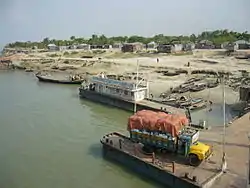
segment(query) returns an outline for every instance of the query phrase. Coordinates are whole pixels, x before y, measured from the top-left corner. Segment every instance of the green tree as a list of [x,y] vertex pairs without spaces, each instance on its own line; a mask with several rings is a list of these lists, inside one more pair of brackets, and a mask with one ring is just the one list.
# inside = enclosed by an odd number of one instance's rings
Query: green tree
[[72,41],[73,41],[77,38],[75,36],[71,36],[70,39]]
[[91,38],[87,39],[81,37],[77,38],[71,35],[70,40],[54,39],[49,40],[48,36],[41,41],[28,41],[22,42],[18,41],[7,44],[6,47],[15,48],[31,48],[36,45],[39,48],[46,48],[49,43],[53,43],[57,45],[68,45],[85,43],[96,45],[120,43],[131,42],[129,43],[137,42],[141,42],[145,44],[153,41],[160,44],[167,43],[177,43],[197,42],[203,40],[209,40],[216,44],[220,44],[226,42],[234,42],[238,40],[243,40],[250,41],[250,34],[246,31],[242,32],[242,33],[234,31],[230,31],[226,29],[222,29],[224,30],[205,31],[197,35],[193,34],[189,36],[182,35],[178,36],[169,36],[162,34],[158,34],[153,37],[145,37],[136,35],[128,37],[129,36],[116,36],[108,37],[104,35],[99,36],[95,34],[92,35]]

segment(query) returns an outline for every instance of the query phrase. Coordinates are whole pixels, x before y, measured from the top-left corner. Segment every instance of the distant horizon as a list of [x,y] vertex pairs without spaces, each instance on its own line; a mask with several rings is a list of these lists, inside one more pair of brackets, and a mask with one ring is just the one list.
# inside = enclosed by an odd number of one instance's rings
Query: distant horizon
[[53,1],[45,0],[41,1],[37,0],[2,0],[0,3],[0,22],[4,24],[0,31],[0,47],[8,43],[18,41],[40,41],[47,37],[51,39],[68,39],[72,36],[90,38],[92,34],[111,36],[128,36],[137,35],[146,37],[150,37],[159,34],[174,36],[197,34],[206,31],[210,31],[226,29],[239,32],[250,31],[250,21],[249,23],[250,14],[249,10],[250,4],[250,0],[240,0],[236,1],[230,0],[212,0],[208,1],[200,0],[178,0],[174,1],[166,0],[159,0],[155,1],[145,0],[139,0],[135,1],[129,0],[125,2],[120,0],[109,0],[109,2],[98,0],[85,1],[79,0],[66,1],[54,0]]
[[[162,35],[171,37],[186,36],[192,36],[190,35],[195,34],[197,36],[203,32],[212,32],[218,30],[228,30],[230,33],[230,31],[242,33],[247,32],[249,35],[250,33],[250,31],[244,30],[246,31],[238,31],[227,29],[217,29],[213,30],[205,30],[201,32],[197,33],[192,33],[188,35],[183,35],[185,34],[179,35],[169,35],[162,33],[157,33],[153,35],[149,36],[145,36],[137,34],[131,35],[113,35],[109,36],[101,33],[100,34],[94,33],[93,34],[87,37],[81,36],[70,35],[69,37],[63,38],[58,38],[48,37],[50,39],[61,40],[70,40],[70,37],[74,36],[76,38],[80,38],[89,39],[93,36],[92,35],[97,35],[99,36],[103,35],[107,37],[107,38],[116,37],[123,37],[128,36],[126,37],[137,36],[147,38],[151,38],[157,35],[164,34]],[[18,42],[39,42],[43,41],[43,39],[47,38],[47,37],[43,37],[43,38],[36,40],[22,40],[18,40],[6,43],[5,45],[9,43]]]

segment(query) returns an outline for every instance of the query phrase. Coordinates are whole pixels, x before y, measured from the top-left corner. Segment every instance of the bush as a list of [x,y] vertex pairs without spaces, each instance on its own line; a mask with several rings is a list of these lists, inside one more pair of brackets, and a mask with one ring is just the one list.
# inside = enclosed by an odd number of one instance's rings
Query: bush
[[67,64],[69,64],[69,62],[70,61],[66,60],[62,63]]
[[72,54],[78,54],[80,52],[76,51],[74,51],[70,54],[74,55]]

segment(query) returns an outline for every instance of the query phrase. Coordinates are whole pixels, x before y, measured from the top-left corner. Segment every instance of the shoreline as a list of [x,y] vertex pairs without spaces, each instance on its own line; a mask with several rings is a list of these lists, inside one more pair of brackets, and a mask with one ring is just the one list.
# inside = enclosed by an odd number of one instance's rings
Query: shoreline
[[[34,72],[42,71],[51,73],[70,74],[94,75],[103,72],[110,74],[123,75],[136,73],[136,62],[139,61],[139,71],[143,77],[149,80],[150,87],[150,91],[154,96],[158,96],[162,93],[167,91],[172,87],[176,87],[183,83],[190,77],[195,77],[206,76],[206,74],[193,74],[189,76],[185,73],[199,70],[214,71],[222,71],[232,73],[232,77],[236,77],[242,74],[239,70],[245,70],[250,72],[250,64],[248,60],[240,60],[230,56],[222,55],[221,51],[211,50],[195,50],[192,55],[179,55],[149,54],[142,56],[139,54],[127,53],[123,53],[113,50],[108,50],[103,53],[99,54],[93,51],[91,52],[82,51],[76,52],[44,52],[37,53],[12,55],[13,66],[17,69],[20,69],[27,72]],[[206,89],[202,91],[185,93],[182,95],[190,95],[193,97],[201,97],[213,101],[213,103],[220,104],[222,101],[222,90],[219,85],[218,87],[208,90]],[[226,90],[226,102],[231,105],[239,100],[238,91],[234,91],[234,89],[227,87]],[[180,72],[176,75],[168,76],[164,76],[164,72],[176,72]],[[84,58],[87,54],[92,54],[93,58]],[[190,67],[187,67],[188,62],[190,62]],[[156,58],[160,61],[157,63]]]

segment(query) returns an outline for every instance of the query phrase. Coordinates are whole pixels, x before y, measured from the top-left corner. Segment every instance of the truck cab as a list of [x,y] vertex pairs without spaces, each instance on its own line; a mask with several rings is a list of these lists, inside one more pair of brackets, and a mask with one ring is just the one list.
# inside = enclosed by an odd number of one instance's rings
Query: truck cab
[[183,152],[184,152],[183,154],[188,158],[189,164],[193,166],[197,166],[200,162],[209,157],[212,152],[211,148],[212,147],[208,145],[198,141],[199,139],[199,130],[197,130],[190,128],[186,128],[183,132],[179,137],[179,142],[186,144]]
[[199,163],[205,159],[207,159],[211,154],[212,153],[211,146],[208,145],[198,141],[196,142],[190,146],[189,152],[188,154],[189,164],[193,166],[195,166],[199,164]]

